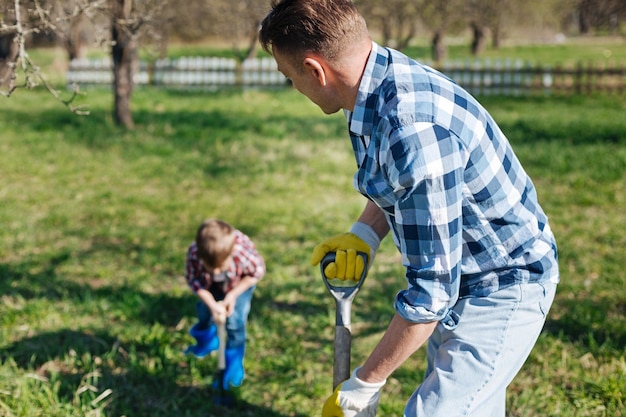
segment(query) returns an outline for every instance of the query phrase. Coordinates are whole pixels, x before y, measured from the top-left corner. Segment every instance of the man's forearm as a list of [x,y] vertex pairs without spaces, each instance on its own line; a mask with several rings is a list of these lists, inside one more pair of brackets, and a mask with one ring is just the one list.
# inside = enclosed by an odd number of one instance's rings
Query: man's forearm
[[375,231],[381,241],[386,235],[389,231],[389,226],[383,213],[381,209],[373,202],[368,200],[366,205],[358,220],[360,222],[364,223],[368,225]]
[[366,382],[377,382],[385,380],[413,354],[420,346],[426,342],[434,330],[438,322],[424,323],[412,323],[405,320],[397,314],[393,318],[387,330],[363,366],[359,369],[358,378]]

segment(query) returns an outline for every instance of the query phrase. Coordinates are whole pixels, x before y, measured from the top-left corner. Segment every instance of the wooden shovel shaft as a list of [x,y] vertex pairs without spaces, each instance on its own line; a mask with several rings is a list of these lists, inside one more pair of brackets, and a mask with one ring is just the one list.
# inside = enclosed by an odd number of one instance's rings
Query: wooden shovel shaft
[[218,356],[218,369],[223,370],[226,368],[225,351],[227,341],[226,336],[225,322],[218,323],[218,337],[219,341]]
[[341,383],[350,377],[351,367],[351,331],[350,326],[345,326],[337,325],[335,328],[334,355],[333,380],[333,390]]
[[219,342],[217,362],[217,372],[215,376],[215,380],[218,384],[216,396],[214,398],[214,402],[218,405],[228,405],[228,400],[225,394],[224,382],[226,366],[226,359],[225,354],[227,341],[226,322],[226,318],[223,314],[217,317],[216,323]]

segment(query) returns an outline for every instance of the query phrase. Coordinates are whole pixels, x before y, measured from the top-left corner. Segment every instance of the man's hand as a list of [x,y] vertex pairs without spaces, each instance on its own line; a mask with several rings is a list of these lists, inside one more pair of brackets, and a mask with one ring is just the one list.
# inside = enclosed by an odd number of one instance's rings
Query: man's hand
[[352,377],[341,384],[336,388],[334,392],[326,401],[322,410],[322,417],[374,417],[377,411],[380,394],[380,390],[386,381],[378,383],[368,383],[361,380],[357,376],[358,369],[353,372]]
[[365,253],[369,259],[371,251],[370,246],[364,241],[353,233],[344,233],[326,239],[315,247],[312,255],[311,262],[313,266],[317,265],[324,257],[328,252],[336,252],[335,262],[328,263],[324,271],[326,277],[330,279],[351,280],[358,281],[366,268],[366,264],[361,257],[357,255],[357,252]]

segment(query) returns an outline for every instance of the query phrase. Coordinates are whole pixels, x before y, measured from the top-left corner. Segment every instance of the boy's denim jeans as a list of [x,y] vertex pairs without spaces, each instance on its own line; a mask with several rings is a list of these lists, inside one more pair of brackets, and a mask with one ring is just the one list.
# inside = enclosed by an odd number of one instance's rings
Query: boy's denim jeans
[[544,283],[518,284],[495,292],[486,297],[460,299],[451,311],[452,320],[442,320],[429,340],[427,350],[428,365],[425,379],[409,399],[404,412],[404,417],[505,417],[506,388],[519,371],[530,353],[542,329],[549,309],[555,296],[556,284],[551,282]]
[[[234,348],[244,346],[246,342],[246,329],[249,312],[250,312],[251,302],[255,286],[253,286],[240,295],[236,301],[234,312],[226,321],[226,327],[228,339],[227,348]],[[196,302],[196,313],[199,321],[198,328],[209,328],[213,323],[213,319],[211,313],[206,305],[201,301]]]

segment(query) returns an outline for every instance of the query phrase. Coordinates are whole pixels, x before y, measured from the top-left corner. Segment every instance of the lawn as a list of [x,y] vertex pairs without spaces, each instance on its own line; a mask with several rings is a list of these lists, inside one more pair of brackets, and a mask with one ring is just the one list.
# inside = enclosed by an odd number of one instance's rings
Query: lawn
[[[176,92],[144,88],[136,91],[132,104],[137,128],[130,132],[115,127],[111,119],[111,96],[107,90],[90,90],[84,100],[90,104],[90,117],[74,116],[42,91],[22,91],[0,102],[0,340],[0,416],[215,416],[294,417],[316,416],[332,385],[332,349],[334,306],[317,271],[307,263],[312,248],[322,238],[347,229],[365,203],[351,188],[354,165],[342,115],[326,116],[293,90],[231,90],[213,93]],[[614,96],[555,98],[483,98],[500,124],[534,181],[559,243],[562,280],[551,315],[534,352],[508,391],[509,416],[623,416],[626,387],[626,256],[626,117],[626,98]],[[211,382],[216,358],[195,360],[181,353],[192,340],[186,331],[194,322],[194,298],[183,281],[184,254],[200,221],[209,216],[224,218],[251,236],[267,261],[268,273],[256,290],[249,325],[246,377],[231,411],[212,406]],[[392,241],[385,240],[369,278],[353,306],[353,365],[360,364],[380,337],[393,313],[392,298],[405,282]],[[379,416],[401,416],[404,402],[419,382],[424,369],[424,350],[420,350],[391,377],[383,392]]]

